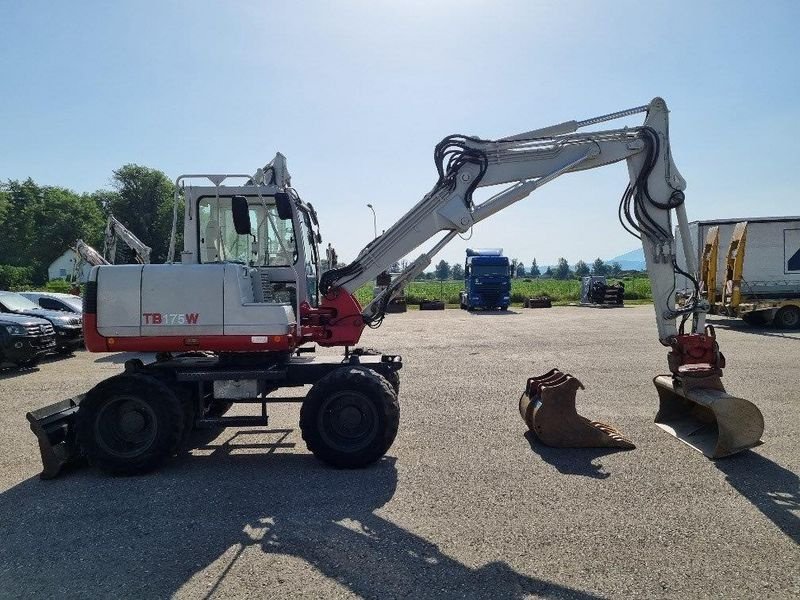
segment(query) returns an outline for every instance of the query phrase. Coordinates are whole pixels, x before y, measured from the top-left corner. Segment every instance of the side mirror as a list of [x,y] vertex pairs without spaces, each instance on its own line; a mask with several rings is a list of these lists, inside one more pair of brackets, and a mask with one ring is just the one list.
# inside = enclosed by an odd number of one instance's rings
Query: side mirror
[[244,196],[232,196],[232,214],[235,230],[238,235],[251,235],[251,227],[248,202]]
[[284,220],[292,220],[292,205],[290,197],[286,192],[279,192],[275,194],[276,207],[279,219]]

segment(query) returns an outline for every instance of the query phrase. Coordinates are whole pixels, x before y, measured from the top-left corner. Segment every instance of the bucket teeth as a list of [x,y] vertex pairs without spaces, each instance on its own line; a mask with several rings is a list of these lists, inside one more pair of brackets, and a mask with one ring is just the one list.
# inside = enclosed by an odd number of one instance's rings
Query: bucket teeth
[[578,415],[575,404],[577,390],[585,388],[578,379],[557,369],[553,369],[542,375],[529,378],[525,390],[520,398],[519,407],[521,416],[529,428],[541,442],[549,446],[567,448],[590,447],[608,447],[624,449],[632,449],[636,446],[615,428],[607,424],[590,420]]

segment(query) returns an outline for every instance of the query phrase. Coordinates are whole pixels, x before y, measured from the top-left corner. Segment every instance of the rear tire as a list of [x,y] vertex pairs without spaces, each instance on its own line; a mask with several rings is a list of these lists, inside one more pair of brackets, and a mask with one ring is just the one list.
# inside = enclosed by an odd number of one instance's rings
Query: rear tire
[[778,310],[775,315],[773,323],[777,327],[783,329],[795,329],[800,328],[800,307],[789,305],[787,305]]
[[396,393],[387,379],[365,367],[347,367],[337,369],[318,381],[311,389],[301,407],[300,428],[308,449],[321,461],[338,468],[358,468],[367,466],[382,457],[391,446],[396,436],[399,424],[399,405]]
[[139,374],[123,374],[102,382],[89,392],[81,404],[78,414],[78,439],[90,464],[107,473],[129,475],[142,473],[153,470],[177,452],[183,438],[184,426],[184,412],[179,398],[167,385],[151,377]]

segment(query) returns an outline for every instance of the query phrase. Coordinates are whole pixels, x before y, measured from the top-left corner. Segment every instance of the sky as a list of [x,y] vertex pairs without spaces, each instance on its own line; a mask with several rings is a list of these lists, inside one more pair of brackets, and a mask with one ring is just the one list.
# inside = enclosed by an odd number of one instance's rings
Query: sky
[[[323,235],[347,262],[373,237],[373,216],[366,204],[375,206],[378,232],[390,226],[431,189],[436,180],[432,149],[443,137],[455,133],[497,138],[573,119],[578,120],[644,104],[659,95],[669,104],[672,157],[688,184],[686,206],[690,220],[800,214],[795,170],[799,164],[794,143],[800,136],[800,2],[662,1],[569,2],[446,0],[304,2],[211,2],[201,1],[55,2],[0,0],[0,180],[26,178],[83,192],[110,187],[111,171],[129,162],[160,169],[172,179],[186,172],[255,172],[279,151],[286,155],[294,187],[318,209]],[[638,246],[617,222],[617,203],[629,179],[624,163],[558,178],[515,205],[476,226],[469,241],[455,240],[438,255],[449,262],[462,262],[466,247],[500,247],[525,263],[554,264],[562,255],[569,261],[611,258]],[[618,122],[620,126],[641,124],[640,115]]]

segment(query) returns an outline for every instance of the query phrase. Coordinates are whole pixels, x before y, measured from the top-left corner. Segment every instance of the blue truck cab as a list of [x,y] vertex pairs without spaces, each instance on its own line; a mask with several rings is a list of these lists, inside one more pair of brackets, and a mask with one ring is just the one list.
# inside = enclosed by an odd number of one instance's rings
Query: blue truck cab
[[473,249],[469,248],[466,252],[466,258],[464,272],[464,283],[465,289],[460,292],[460,308],[468,310],[485,309],[493,310],[497,308],[501,310],[506,310],[510,304],[511,284],[511,277],[509,259],[504,256],[501,248],[481,249]]

